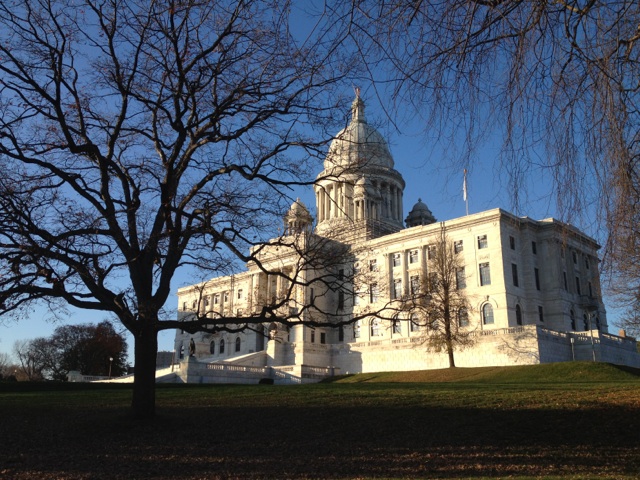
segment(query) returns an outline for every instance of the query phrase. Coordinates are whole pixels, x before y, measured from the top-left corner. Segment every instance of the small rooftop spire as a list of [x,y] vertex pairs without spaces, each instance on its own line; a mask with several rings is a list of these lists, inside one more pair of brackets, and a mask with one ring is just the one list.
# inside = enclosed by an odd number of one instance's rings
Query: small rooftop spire
[[352,122],[359,122],[366,123],[364,112],[364,103],[360,96],[360,87],[355,86],[354,89],[356,96],[352,104]]

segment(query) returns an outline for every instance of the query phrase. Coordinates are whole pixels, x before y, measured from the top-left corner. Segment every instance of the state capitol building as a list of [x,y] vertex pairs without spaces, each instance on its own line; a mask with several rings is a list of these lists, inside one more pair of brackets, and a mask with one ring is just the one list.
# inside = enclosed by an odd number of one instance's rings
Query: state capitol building
[[[456,288],[463,289],[468,306],[463,315],[455,315],[455,327],[469,339],[469,346],[455,348],[455,365],[461,367],[518,365],[578,360],[594,360],[640,367],[634,339],[610,334],[600,288],[597,242],[573,226],[551,218],[540,220],[516,216],[499,208],[440,222],[420,199],[405,217],[403,211],[404,181],[381,134],[366,122],[364,101],[357,95],[352,105],[350,124],[335,136],[314,186],[317,217],[315,222],[305,205],[296,200],[284,217],[285,236],[257,253],[261,266],[250,261],[245,272],[178,289],[179,318],[185,320],[194,315],[217,317],[240,317],[254,314],[286,292],[286,309],[290,324],[274,321],[241,332],[191,333],[176,331],[175,350],[181,364],[178,375],[183,382],[219,382],[254,383],[267,377],[277,383],[313,382],[330,375],[367,372],[436,369],[450,366],[446,351],[429,342],[430,328],[419,317],[398,305],[424,287],[435,247],[444,236],[453,246],[459,263]],[[327,267],[300,268],[301,249],[327,250],[327,245],[341,245],[340,258],[327,259]],[[293,287],[286,278],[304,279]],[[349,289],[335,287],[346,283],[349,276]]]

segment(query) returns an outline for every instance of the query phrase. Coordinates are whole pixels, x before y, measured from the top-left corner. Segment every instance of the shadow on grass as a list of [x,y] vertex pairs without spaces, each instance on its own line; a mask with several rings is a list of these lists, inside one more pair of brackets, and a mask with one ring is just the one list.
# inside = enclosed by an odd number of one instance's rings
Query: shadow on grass
[[319,478],[410,477],[439,478],[509,476],[576,475],[580,478],[634,478],[640,470],[640,416],[635,408],[568,410],[544,409],[505,410],[469,407],[459,408],[395,407],[391,405],[356,407],[324,407],[320,397],[313,406],[270,405],[206,406],[176,403],[175,399],[158,409],[158,419],[150,424],[130,421],[119,391],[114,393],[115,399],[109,404],[109,395],[97,395],[93,408],[79,408],[63,401],[41,404],[27,402],[13,403],[13,411],[6,411],[7,402],[2,404],[2,434],[0,457],[0,478],[142,479],[211,478]]

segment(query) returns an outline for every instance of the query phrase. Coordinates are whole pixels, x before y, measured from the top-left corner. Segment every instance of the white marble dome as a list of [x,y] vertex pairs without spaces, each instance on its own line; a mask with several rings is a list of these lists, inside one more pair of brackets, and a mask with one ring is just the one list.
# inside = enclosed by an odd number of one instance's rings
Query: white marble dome
[[330,170],[334,167],[380,167],[394,169],[394,162],[386,141],[376,129],[367,123],[364,113],[364,101],[357,95],[351,106],[352,116],[349,125],[338,133],[330,146],[328,154],[324,162],[324,170]]

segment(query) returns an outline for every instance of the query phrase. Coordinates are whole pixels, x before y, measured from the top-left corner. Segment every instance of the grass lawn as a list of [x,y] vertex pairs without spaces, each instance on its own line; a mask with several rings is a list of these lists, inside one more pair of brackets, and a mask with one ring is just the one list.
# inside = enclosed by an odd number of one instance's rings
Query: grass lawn
[[570,363],[527,367],[461,369],[424,372],[365,374],[336,379],[330,383],[296,386],[160,385],[157,391],[158,419],[147,423],[134,422],[127,416],[131,392],[128,386],[81,384],[0,384],[0,478],[23,479],[382,478],[510,478],[631,479],[640,478],[640,377],[638,372],[602,364]]

